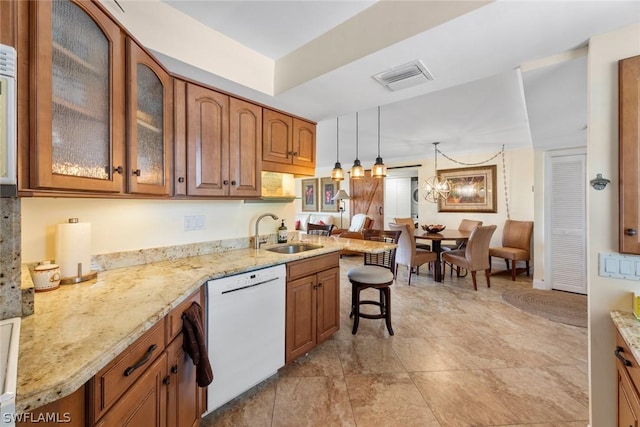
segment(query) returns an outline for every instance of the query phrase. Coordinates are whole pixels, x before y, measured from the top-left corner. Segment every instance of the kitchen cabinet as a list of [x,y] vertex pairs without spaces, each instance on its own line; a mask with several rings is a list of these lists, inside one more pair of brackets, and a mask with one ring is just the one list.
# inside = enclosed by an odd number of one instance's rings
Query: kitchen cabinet
[[339,292],[340,288],[339,255],[338,252],[293,262],[287,264],[286,314],[285,360],[287,364],[311,350],[317,345],[325,341],[332,335],[339,330]]
[[124,169],[124,61],[125,57],[123,36],[118,25],[93,3],[85,1],[67,0],[52,2],[33,2],[31,50],[33,50],[31,100],[35,107],[31,109],[30,185],[34,189],[74,190],[117,193],[122,191]]
[[268,171],[287,173],[298,175],[315,175],[315,162],[316,126],[309,122],[275,111],[265,108],[263,112],[264,119],[263,136],[262,169]]
[[617,373],[618,393],[617,395],[618,419],[617,427],[639,426],[640,410],[640,399],[638,391],[638,385],[640,385],[640,367],[619,332],[616,332],[616,347],[615,351],[616,359]]
[[218,197],[240,197],[245,198],[260,197],[261,189],[261,148],[262,110],[259,106],[195,84],[181,82],[176,84],[176,170],[175,195]]
[[127,39],[127,153],[127,176],[129,193],[169,195],[172,181],[171,155],[173,142],[172,135],[173,111],[173,82],[168,73],[148,54],[131,39]]
[[640,77],[640,56],[624,59],[619,62],[619,178],[620,182],[619,191],[619,213],[620,217],[619,224],[619,249],[621,253],[640,254],[640,201],[638,197],[640,182]]

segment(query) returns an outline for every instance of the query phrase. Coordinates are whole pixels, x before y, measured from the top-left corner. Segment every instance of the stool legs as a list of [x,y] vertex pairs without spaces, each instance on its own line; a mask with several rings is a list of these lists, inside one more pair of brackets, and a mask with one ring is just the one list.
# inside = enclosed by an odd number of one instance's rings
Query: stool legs
[[[387,329],[390,335],[395,335],[391,323],[391,294],[389,286],[377,287],[379,294],[379,301],[361,300],[360,295],[361,291],[370,287],[352,283],[352,304],[350,316],[354,318],[353,322],[352,334],[356,335],[359,324],[359,318],[380,319],[384,318]],[[368,314],[360,312],[360,305],[367,304],[378,305],[380,309],[380,314]]]

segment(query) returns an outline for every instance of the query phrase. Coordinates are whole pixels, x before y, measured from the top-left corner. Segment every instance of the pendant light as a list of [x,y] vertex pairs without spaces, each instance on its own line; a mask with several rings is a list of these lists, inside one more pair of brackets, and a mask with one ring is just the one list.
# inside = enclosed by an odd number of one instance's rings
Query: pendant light
[[380,155],[380,106],[378,106],[378,155],[374,165],[371,172],[372,177],[378,178],[382,178],[386,177],[386,173],[387,169],[383,162],[383,161]]
[[344,172],[341,166],[339,159],[339,119],[337,116],[336,121],[336,132],[337,130],[336,139],[336,143],[337,151],[336,162],[334,168],[331,173],[331,179],[336,181],[340,181],[344,180]]
[[433,203],[438,203],[439,199],[446,200],[451,190],[449,181],[445,178],[438,177],[437,172],[437,155],[438,151],[437,147],[440,142],[434,142],[435,159],[434,163],[435,165],[434,176],[426,179],[423,186],[425,192],[424,199]]
[[356,111],[356,158],[352,167],[350,171],[350,179],[359,179],[364,177],[364,170],[358,157],[358,135],[359,131],[358,126],[358,114]]

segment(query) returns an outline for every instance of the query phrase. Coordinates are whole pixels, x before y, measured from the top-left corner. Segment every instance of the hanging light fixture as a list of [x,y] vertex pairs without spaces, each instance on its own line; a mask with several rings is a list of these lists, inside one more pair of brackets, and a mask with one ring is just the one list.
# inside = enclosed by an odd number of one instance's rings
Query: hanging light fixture
[[374,165],[371,172],[372,177],[381,178],[385,178],[387,169],[380,155],[380,106],[378,106],[378,155]]
[[425,192],[424,199],[435,204],[441,199],[443,200],[447,198],[451,190],[449,181],[444,178],[437,177],[437,155],[438,151],[437,147],[440,142],[434,142],[435,162],[434,160],[435,167],[434,172],[434,176],[426,179],[423,186]]
[[336,139],[336,143],[337,151],[336,162],[333,169],[331,173],[331,179],[336,181],[340,181],[344,180],[344,172],[341,166],[339,159],[339,119],[337,116],[336,121],[336,132],[337,130]]
[[364,177],[364,170],[358,157],[358,135],[359,131],[358,126],[358,114],[356,111],[356,157],[353,165],[350,171],[350,179],[359,179]]

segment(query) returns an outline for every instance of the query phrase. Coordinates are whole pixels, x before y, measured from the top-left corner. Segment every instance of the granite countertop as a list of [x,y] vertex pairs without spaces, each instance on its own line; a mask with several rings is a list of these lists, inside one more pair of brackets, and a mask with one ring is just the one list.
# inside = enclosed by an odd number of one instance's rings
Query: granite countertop
[[640,361],[640,323],[631,312],[619,311],[612,311],[610,315],[614,323],[636,360]]
[[[343,238],[304,235],[299,241],[322,245],[321,248],[295,254],[279,254],[265,250],[243,249],[152,263],[100,272],[97,279],[82,283],[61,286],[57,290],[35,294],[35,314],[22,318],[21,328],[17,385],[16,413],[24,413],[73,393],[137,339],[208,280],[346,249],[354,251],[375,253],[394,248],[394,244]],[[27,266],[22,267],[22,280],[31,282]]]

